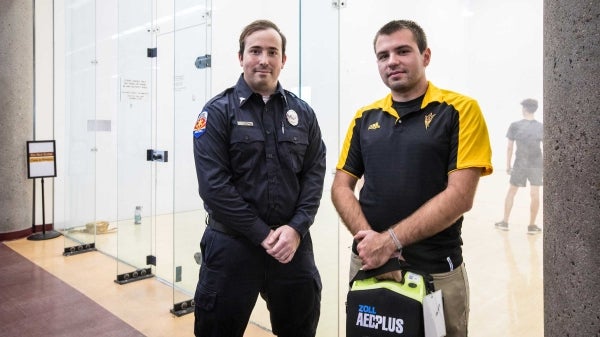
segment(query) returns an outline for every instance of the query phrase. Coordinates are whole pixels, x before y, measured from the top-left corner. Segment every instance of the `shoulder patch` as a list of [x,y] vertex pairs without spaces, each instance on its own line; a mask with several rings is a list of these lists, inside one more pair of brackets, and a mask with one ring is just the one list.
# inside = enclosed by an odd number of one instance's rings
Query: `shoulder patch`
[[206,131],[207,121],[207,115],[208,115],[207,111],[202,111],[199,115],[194,127],[193,134],[196,139],[203,135]]

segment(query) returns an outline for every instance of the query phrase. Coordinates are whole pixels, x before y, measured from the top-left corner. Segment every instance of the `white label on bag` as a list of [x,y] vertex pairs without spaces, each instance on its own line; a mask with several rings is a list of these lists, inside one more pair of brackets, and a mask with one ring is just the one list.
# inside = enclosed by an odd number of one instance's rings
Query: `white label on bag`
[[445,320],[444,315],[442,293],[440,289],[434,292],[425,296],[423,300],[423,312],[425,332],[425,337],[442,337],[446,336]]

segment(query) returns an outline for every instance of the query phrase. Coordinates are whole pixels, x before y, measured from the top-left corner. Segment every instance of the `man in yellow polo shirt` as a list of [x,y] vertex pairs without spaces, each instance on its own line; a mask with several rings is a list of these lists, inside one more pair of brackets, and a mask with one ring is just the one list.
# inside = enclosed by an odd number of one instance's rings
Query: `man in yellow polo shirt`
[[[471,209],[479,178],[492,173],[491,149],[487,127],[478,104],[473,98],[438,88],[426,79],[425,70],[432,58],[425,34],[420,26],[411,21],[395,20],[384,25],[375,35],[374,48],[380,76],[391,91],[386,97],[358,110],[351,122],[342,148],[332,189],[332,200],[342,220],[354,237],[354,251],[351,264],[351,275],[361,268],[370,269],[377,268],[393,257],[402,258],[415,268],[429,273],[433,276],[436,289],[442,289],[447,336],[467,336],[469,302],[467,277],[463,262],[461,230],[464,213]],[[362,177],[365,181],[358,200],[353,192],[357,182]]]

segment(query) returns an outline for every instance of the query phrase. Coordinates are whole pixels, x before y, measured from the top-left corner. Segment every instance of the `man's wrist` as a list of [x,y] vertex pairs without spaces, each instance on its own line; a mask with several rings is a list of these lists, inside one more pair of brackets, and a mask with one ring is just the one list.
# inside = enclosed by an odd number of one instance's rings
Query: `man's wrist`
[[397,237],[393,229],[389,227],[388,232],[396,248],[396,251],[401,252],[403,247],[401,243]]

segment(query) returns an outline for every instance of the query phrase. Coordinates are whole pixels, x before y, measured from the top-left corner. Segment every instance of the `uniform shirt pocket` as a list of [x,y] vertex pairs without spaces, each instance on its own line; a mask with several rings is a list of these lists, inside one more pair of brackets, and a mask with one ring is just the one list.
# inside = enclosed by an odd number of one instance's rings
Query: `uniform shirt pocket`
[[281,149],[280,154],[291,168],[297,173],[302,170],[304,159],[309,143],[308,134],[297,128],[290,128],[285,130],[285,133],[279,136],[279,145]]
[[231,162],[234,164],[234,170],[239,173],[251,171],[257,166],[259,159],[264,157],[264,136],[259,128],[244,126],[236,126],[232,128],[230,139],[230,147],[229,149]]

